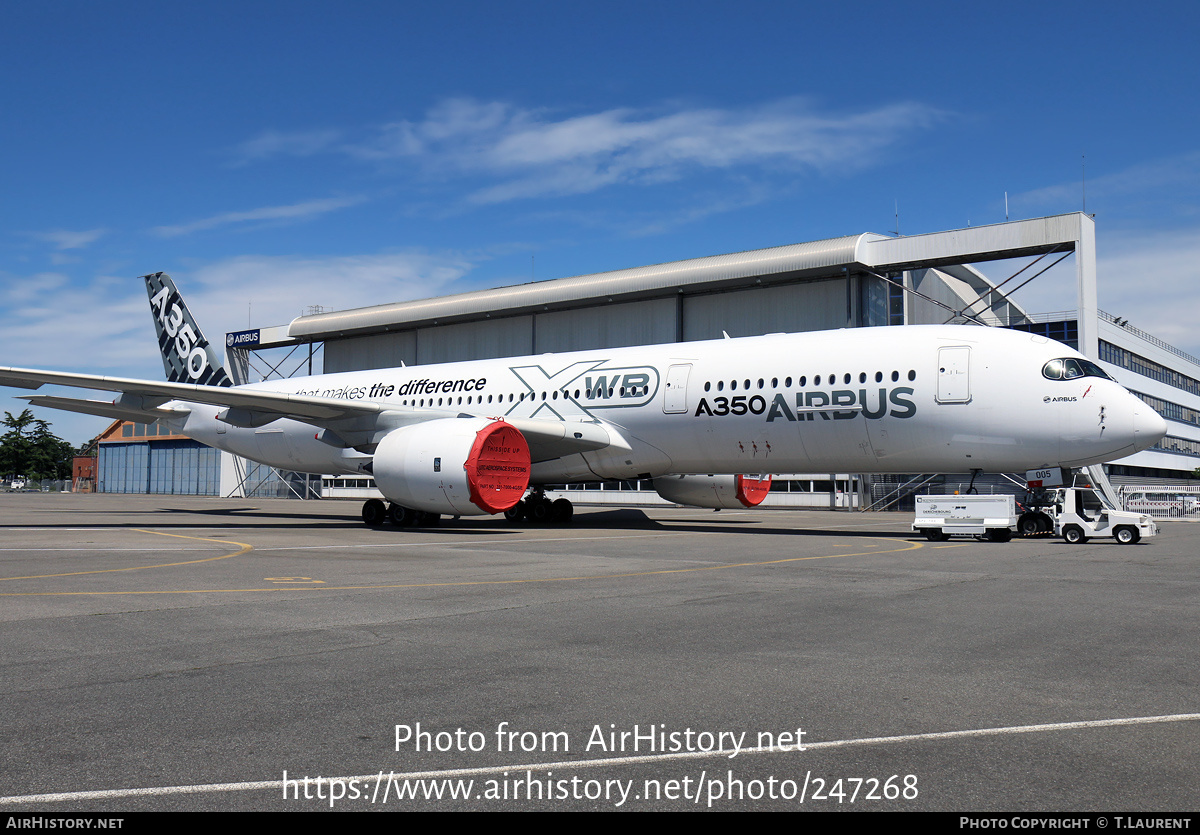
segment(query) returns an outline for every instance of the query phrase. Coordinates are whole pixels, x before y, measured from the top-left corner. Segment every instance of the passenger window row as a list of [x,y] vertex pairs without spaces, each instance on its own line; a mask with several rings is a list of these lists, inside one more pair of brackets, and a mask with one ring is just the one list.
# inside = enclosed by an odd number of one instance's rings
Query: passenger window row
[[[831,385],[851,385],[855,379],[854,375],[845,372],[840,378],[838,374],[816,375],[812,378],[812,386]],[[748,390],[754,388],[750,379],[728,381],[729,391]],[[808,385],[808,376],[799,376],[795,381],[797,387],[804,388]],[[876,371],[873,376],[874,383],[883,383],[885,379],[884,371]],[[866,384],[870,378],[866,372],[860,372],[857,376],[857,383]],[[789,376],[783,379],[783,388],[789,389],[793,387],[793,378]],[[893,370],[890,375],[891,382],[900,382],[901,372]],[[726,381],[716,381],[715,390],[719,392],[726,390]],[[767,381],[763,378],[758,378],[756,388],[760,390],[767,388]],[[770,389],[780,388],[780,379],[776,377],[770,380]],[[916,380],[916,370],[908,370],[906,379],[911,382]],[[704,382],[704,392],[713,391],[713,382]]]

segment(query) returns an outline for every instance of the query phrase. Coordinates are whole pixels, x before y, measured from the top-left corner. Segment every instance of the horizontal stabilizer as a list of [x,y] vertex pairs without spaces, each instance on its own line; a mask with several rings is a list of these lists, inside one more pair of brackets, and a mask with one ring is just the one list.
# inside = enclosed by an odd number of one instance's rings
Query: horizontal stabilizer
[[48,395],[27,395],[16,398],[25,400],[35,406],[42,406],[67,411],[100,416],[114,419],[145,423],[164,417],[183,416],[186,412],[163,409],[140,409],[105,401],[75,399]]

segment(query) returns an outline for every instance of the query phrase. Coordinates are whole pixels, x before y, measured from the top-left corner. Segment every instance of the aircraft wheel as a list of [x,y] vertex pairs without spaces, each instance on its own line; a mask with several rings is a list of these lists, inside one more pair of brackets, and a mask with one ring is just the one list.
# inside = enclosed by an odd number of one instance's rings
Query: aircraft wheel
[[1063,537],[1066,542],[1072,544],[1081,544],[1086,543],[1088,538],[1084,533],[1083,529],[1076,525],[1069,525],[1063,529]]
[[361,514],[363,522],[369,526],[376,527],[383,525],[386,520],[388,515],[386,507],[382,501],[378,499],[369,499],[363,505]]
[[1011,529],[1003,528],[998,529],[990,529],[987,533],[987,537],[989,541],[999,543],[1009,542],[1012,537]]
[[396,504],[392,504],[388,511],[389,518],[393,525],[400,527],[410,527],[416,520],[416,512],[403,507]]
[[1140,534],[1135,528],[1128,526],[1122,526],[1117,528],[1114,532],[1115,537],[1118,543],[1123,544],[1136,544],[1140,539]]
[[551,520],[552,514],[552,503],[543,498],[539,500],[533,500],[527,511],[527,515],[530,520],[536,524],[546,524]]
[[1018,529],[1021,534],[1027,536],[1032,536],[1043,532],[1043,527],[1038,514],[1032,513],[1025,513],[1018,519]]
[[504,516],[507,522],[511,524],[518,524],[526,518],[526,504],[522,499],[510,508],[504,512]]
[[564,498],[559,498],[551,503],[551,518],[553,522],[563,524],[568,523],[571,519],[573,515],[573,504],[568,500]]
[[951,536],[940,529],[925,529],[925,535],[928,540],[932,542],[948,541]]

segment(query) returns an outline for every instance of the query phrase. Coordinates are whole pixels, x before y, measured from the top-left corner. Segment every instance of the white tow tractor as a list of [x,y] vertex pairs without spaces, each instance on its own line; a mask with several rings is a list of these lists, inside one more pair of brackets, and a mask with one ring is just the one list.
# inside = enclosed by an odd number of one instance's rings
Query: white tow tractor
[[1157,526],[1152,517],[1144,514],[1116,510],[1106,505],[1093,488],[1064,487],[1047,490],[1048,504],[1040,509],[1052,518],[1055,535],[1062,536],[1065,541],[1072,544],[1083,543],[1092,537],[1112,537],[1122,544],[1135,544],[1143,538],[1157,535]]
[[1015,500],[1012,495],[999,494],[995,495],[968,494],[946,496],[928,495],[915,497],[916,517],[912,526],[914,531],[923,533],[929,541],[946,541],[953,534],[972,535],[985,538],[994,542],[1008,542],[1016,529],[1017,523]]

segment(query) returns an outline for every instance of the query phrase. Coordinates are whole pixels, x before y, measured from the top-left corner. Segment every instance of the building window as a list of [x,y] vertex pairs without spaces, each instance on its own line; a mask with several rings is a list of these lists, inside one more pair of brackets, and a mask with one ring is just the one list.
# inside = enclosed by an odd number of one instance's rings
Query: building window
[[1009,329],[1040,335],[1060,342],[1078,350],[1078,325],[1076,320],[1064,320],[1054,322],[1032,323],[1013,325],[1008,326]]
[[1125,349],[1100,339],[1099,344],[1099,358],[1103,361],[1122,367],[1163,383],[1176,387],[1194,395],[1200,396],[1200,381],[1170,369]]
[[[901,325],[905,324],[904,310],[904,300],[905,292],[903,288],[893,284],[888,284],[888,325]],[[900,280],[903,281],[903,275]]]

